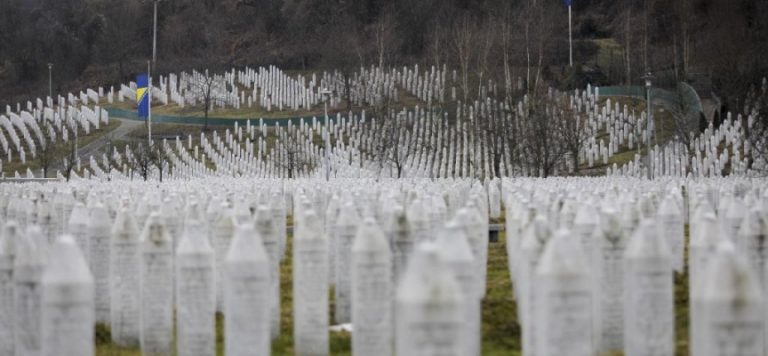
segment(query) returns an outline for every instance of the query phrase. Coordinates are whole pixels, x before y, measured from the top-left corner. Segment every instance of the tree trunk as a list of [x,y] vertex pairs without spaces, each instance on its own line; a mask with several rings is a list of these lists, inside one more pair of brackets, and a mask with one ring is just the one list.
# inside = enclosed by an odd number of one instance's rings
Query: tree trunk
[[531,71],[531,64],[530,41],[530,32],[529,28],[530,24],[526,21],[525,30],[525,39],[526,45],[525,43],[526,59],[526,89],[530,94]]
[[627,86],[631,85],[632,80],[631,75],[631,8],[629,4],[627,6],[627,12],[625,34],[625,58],[626,80],[626,84]]
[[572,150],[571,155],[572,153],[572,161],[574,169],[574,174],[578,174],[579,170],[579,160],[578,149],[574,149],[576,150]]
[[644,18],[644,28],[643,49],[643,53],[644,67],[646,72],[650,70],[649,63],[648,39],[649,34],[648,13],[649,9],[648,8],[648,0],[643,0]]

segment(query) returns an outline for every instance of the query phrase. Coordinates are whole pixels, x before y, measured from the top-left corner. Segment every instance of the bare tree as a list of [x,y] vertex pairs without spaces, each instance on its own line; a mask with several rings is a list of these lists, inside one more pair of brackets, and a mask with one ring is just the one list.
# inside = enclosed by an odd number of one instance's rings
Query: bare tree
[[49,169],[61,158],[61,152],[60,147],[57,147],[56,142],[56,134],[50,122],[45,121],[41,129],[42,135],[42,143],[41,141],[37,153],[37,160],[43,172],[43,178],[47,178]]
[[142,141],[138,142],[135,141],[128,144],[126,148],[131,154],[126,154],[129,166],[132,170],[139,173],[143,180],[147,181],[156,161],[155,153],[151,147],[147,143]]
[[484,83],[485,76],[489,71],[489,64],[488,62],[491,51],[495,42],[496,33],[497,29],[495,28],[496,24],[492,22],[486,22],[479,30],[480,35],[476,37],[480,40],[476,42],[477,50],[477,63],[476,67],[478,72],[478,87],[477,96],[482,99],[483,95],[481,89]]
[[626,72],[625,85],[630,86],[632,81],[631,61],[631,57],[632,27],[632,2],[628,0],[624,1],[625,7],[625,16],[624,41],[624,46],[625,68]]
[[170,169],[170,154],[168,144],[164,138],[162,143],[157,142],[153,142],[151,148],[151,152],[152,164],[156,169],[159,175],[159,181],[162,182],[163,180],[164,172],[168,172]]
[[468,15],[464,15],[461,19],[455,22],[452,31],[453,41],[454,47],[461,72],[461,87],[464,101],[467,102],[469,91],[469,68],[471,64],[472,55],[474,51],[476,38],[475,33],[475,28],[474,24]]
[[380,17],[378,21],[374,25],[374,35],[376,46],[376,51],[378,59],[378,66],[383,70],[387,64],[392,64],[395,51],[399,41],[395,31],[397,26],[396,17],[387,9]]
[[209,113],[215,104],[222,102],[226,99],[226,85],[222,78],[215,76],[209,75],[207,70],[202,73],[193,73],[189,78],[189,88],[191,92],[196,98],[201,106],[204,113],[204,123],[202,129],[203,132],[208,130],[208,125]]
[[416,142],[410,139],[412,137],[411,126],[408,124],[406,112],[395,113],[394,111],[388,111],[379,116],[369,131],[373,132],[373,150],[372,155],[377,165],[379,177],[386,168],[392,168],[397,178],[401,178],[404,172],[405,166],[409,158],[415,151],[414,147]]
[[559,110],[556,122],[558,126],[558,131],[561,137],[561,142],[566,152],[570,155],[571,163],[573,167],[574,173],[578,173],[580,164],[579,157],[580,153],[586,145],[589,138],[593,136],[588,122],[588,118],[577,112],[572,106],[567,104],[567,100],[564,98],[560,101],[556,101],[557,104],[553,110]]
[[444,62],[443,57],[445,49],[443,48],[445,40],[444,28],[435,22],[430,29],[428,37],[428,55],[432,60],[435,67],[439,67]]
[[307,154],[305,144],[307,140],[295,126],[290,126],[284,130],[277,130],[277,138],[275,142],[275,148],[273,152],[275,165],[283,171],[289,179],[295,178],[300,174],[307,172],[311,169],[311,156]]
[[746,120],[743,124],[745,140],[750,152],[745,152],[745,155],[748,159],[747,169],[760,175],[768,175],[768,82],[764,79],[762,85],[758,88],[753,88],[749,93],[745,101],[749,111]]
[[524,136],[522,153],[527,157],[529,170],[536,175],[543,177],[547,177],[553,174],[557,165],[561,163],[564,155],[567,151],[566,147],[562,143],[562,135],[559,129],[561,125],[560,120],[564,120],[562,108],[568,106],[567,98],[551,91],[547,93],[538,93],[523,103],[522,118],[521,122]]
[[76,153],[77,149],[75,141],[76,140],[70,139],[68,143],[64,146],[68,146],[66,153],[66,155],[63,159],[63,169],[66,180],[70,181],[72,172],[77,168],[79,158]]

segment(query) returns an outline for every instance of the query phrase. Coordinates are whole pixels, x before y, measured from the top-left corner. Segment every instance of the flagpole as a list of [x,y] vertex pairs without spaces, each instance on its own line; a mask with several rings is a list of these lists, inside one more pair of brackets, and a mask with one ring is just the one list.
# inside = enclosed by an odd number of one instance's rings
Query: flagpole
[[152,142],[151,125],[151,109],[152,91],[151,68],[151,61],[148,61],[148,96],[147,100],[148,110],[148,115],[147,119],[148,125],[148,142],[151,147]]
[[570,2],[570,0],[568,6],[569,28],[569,62],[571,67],[573,67],[573,52],[572,31],[572,6]]

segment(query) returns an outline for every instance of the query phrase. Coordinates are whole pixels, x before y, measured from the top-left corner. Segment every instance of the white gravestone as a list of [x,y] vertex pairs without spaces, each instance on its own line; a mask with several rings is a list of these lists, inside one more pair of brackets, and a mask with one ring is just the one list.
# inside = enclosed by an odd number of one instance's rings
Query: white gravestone
[[112,340],[119,346],[139,346],[139,333],[140,305],[139,301],[140,285],[140,248],[139,233],[130,210],[124,209],[117,214],[112,231],[110,250],[110,319]]
[[690,304],[689,315],[691,355],[695,355],[700,353],[697,349],[700,345],[692,340],[698,340],[701,334],[700,324],[697,319],[702,313],[696,309],[700,306],[699,301],[701,297],[701,287],[706,281],[707,276],[706,272],[710,263],[715,255],[720,241],[720,223],[713,211],[699,213],[691,219],[691,224],[690,231],[689,262],[688,266],[689,276],[689,298]]
[[443,262],[453,274],[461,288],[464,302],[464,343],[466,350],[463,354],[467,356],[473,356],[480,355],[481,347],[481,306],[480,302],[482,294],[476,259],[469,244],[465,227],[456,221],[450,221],[438,238],[436,242]]
[[591,256],[593,249],[593,244],[596,237],[596,229],[598,228],[599,220],[599,216],[592,204],[586,203],[580,205],[577,209],[576,214],[574,219],[573,230],[574,237],[578,238],[583,247],[583,249],[585,256]]
[[486,225],[483,221],[480,209],[473,204],[469,204],[466,208],[461,208],[457,213],[458,222],[465,231],[466,237],[472,251],[478,282],[477,288],[480,292],[481,297],[485,296],[487,270],[488,246],[489,240]]
[[768,258],[768,234],[766,222],[762,211],[756,208],[752,208],[746,214],[742,222],[737,239],[740,243],[743,252],[747,257],[759,280],[765,281],[766,258]]
[[328,247],[327,238],[323,233],[319,219],[315,212],[307,211],[302,214],[301,220],[297,222],[294,238],[293,266],[294,316],[294,337],[296,356],[327,356],[329,352],[329,338],[328,271]]
[[38,202],[38,208],[34,222],[36,225],[40,227],[43,233],[47,238],[49,245],[52,245],[57,235],[56,231],[58,230],[55,220],[53,204],[43,199]]
[[176,288],[177,350],[179,356],[211,356],[215,354],[215,306],[214,253],[201,222],[197,220],[188,220],[176,253]]
[[696,310],[702,314],[696,318],[700,326],[701,337],[691,341],[698,344],[695,348],[704,356],[737,355],[764,355],[764,303],[760,283],[746,260],[736,253],[734,246],[728,242],[724,242],[719,247],[707,271],[707,277],[701,289],[702,295]]
[[[38,245],[45,242],[40,239],[34,240],[29,237],[33,234],[41,234],[38,228],[34,227],[27,228],[27,233],[16,242],[16,255],[14,263],[14,314],[15,342],[14,340],[15,356],[36,356],[40,355],[41,319],[41,306],[42,292],[41,281],[45,260],[44,252]],[[34,228],[38,232],[33,232]]]
[[425,208],[427,204],[423,201],[417,199],[408,206],[406,210],[407,218],[409,225],[409,231],[412,237],[412,239],[416,244],[427,241],[432,239],[433,237],[430,233],[430,224],[428,214],[428,209]]
[[593,356],[591,329],[591,298],[589,277],[586,259],[582,251],[582,245],[565,229],[557,231],[547,244],[536,270],[536,279],[534,288],[538,289],[537,296],[542,300],[537,304],[536,327],[536,355],[547,356],[576,355],[581,356]]
[[682,272],[684,260],[684,223],[682,214],[675,200],[670,197],[666,197],[662,202],[659,208],[657,217],[660,228],[659,232],[663,233],[668,242],[673,258],[673,266],[676,272]]
[[489,212],[489,217],[495,219],[501,217],[501,193],[499,187],[500,182],[495,179],[489,183],[488,188]]
[[660,232],[656,222],[649,218],[640,223],[625,252],[624,269],[624,289],[625,307],[624,323],[625,331],[624,336],[625,352],[626,356],[655,355],[673,355],[675,350],[673,264],[673,259],[668,246],[670,240]]
[[88,264],[90,260],[90,248],[88,232],[88,225],[89,221],[88,210],[82,203],[77,203],[74,207],[71,215],[68,220],[67,233],[74,237],[75,240],[83,253],[85,259]]
[[[212,225],[211,232],[212,244],[215,254],[215,268],[217,280],[222,280],[223,275],[223,267],[224,260],[228,252],[230,243],[233,236],[236,223],[234,219],[233,212],[227,203],[222,203],[217,217]],[[216,307],[219,312],[223,310],[223,285],[219,282],[216,287]]]
[[391,356],[393,349],[393,331],[392,318],[393,314],[392,261],[392,256],[388,242],[381,229],[372,218],[366,218],[358,229],[352,249],[351,264],[351,273],[352,321],[354,330],[352,336],[352,355],[369,356]]
[[401,279],[413,250],[414,246],[413,238],[408,229],[408,225],[407,216],[404,209],[398,205],[391,210],[386,223],[392,252],[393,276],[393,280],[395,287]]
[[280,250],[280,256],[281,262],[284,257],[286,249],[287,231],[287,215],[286,198],[282,193],[276,192],[272,194],[270,206],[273,215],[275,227],[278,235]]
[[111,229],[112,225],[109,213],[105,206],[101,204],[96,204],[91,213],[91,217],[88,225],[90,254],[91,258],[90,263],[91,271],[94,279],[95,299],[95,312],[96,322],[103,323],[109,323],[110,317],[110,257]]
[[396,355],[423,356],[431,355],[464,356],[467,348],[464,341],[465,327],[463,294],[460,286],[453,274],[441,260],[436,245],[427,242],[417,246],[401,282],[397,289],[395,325]]
[[56,241],[42,277],[42,296],[41,311],[42,321],[41,356],[71,356],[94,355],[94,292],[93,279],[86,261],[79,247],[71,235],[63,235]]
[[270,286],[271,281],[270,270],[271,261],[264,248],[260,234],[250,225],[241,225],[236,228],[235,235],[224,263],[224,283],[225,321],[225,344],[226,354],[230,356],[250,356],[269,355],[271,351],[270,328],[271,293]]
[[14,260],[16,253],[16,248],[17,240],[20,238],[17,224],[12,221],[8,221],[2,229],[2,235],[0,235],[0,355],[14,355]]
[[520,317],[522,324],[522,344],[523,352],[527,354],[535,355],[535,348],[537,344],[535,339],[536,333],[536,311],[540,300],[536,294],[534,278],[542,254],[553,233],[549,221],[542,215],[538,215],[534,219],[528,226],[524,232],[521,243],[520,262],[520,279],[519,283],[521,291],[519,293],[520,309]]
[[335,295],[335,313],[334,318],[336,323],[348,323],[351,319],[350,289],[351,269],[351,250],[360,218],[357,213],[355,207],[352,203],[348,202],[342,206],[336,225],[336,272]]
[[140,326],[140,341],[142,353],[151,355],[170,355],[172,350],[173,332],[173,275],[174,271],[173,262],[173,242],[160,214],[156,212],[150,215],[141,236],[141,288],[140,299],[141,303]]
[[281,309],[280,298],[280,264],[281,256],[279,240],[280,238],[274,218],[271,211],[266,206],[259,206],[256,211],[254,223],[256,233],[260,236],[265,251],[269,260],[269,276],[270,280],[269,284],[270,322],[270,333],[272,338],[277,338],[280,334],[280,313]]
[[329,247],[329,280],[332,284],[335,283],[335,249],[336,223],[340,210],[340,199],[334,195],[329,202],[325,214],[325,232],[328,237]]
[[623,289],[624,285],[623,278],[623,258],[627,241],[624,235],[622,224],[617,212],[611,208],[604,208],[601,215],[601,230],[595,240],[593,262],[591,273],[593,280],[593,303],[595,307],[593,324],[595,328],[596,352],[606,352],[623,349]]

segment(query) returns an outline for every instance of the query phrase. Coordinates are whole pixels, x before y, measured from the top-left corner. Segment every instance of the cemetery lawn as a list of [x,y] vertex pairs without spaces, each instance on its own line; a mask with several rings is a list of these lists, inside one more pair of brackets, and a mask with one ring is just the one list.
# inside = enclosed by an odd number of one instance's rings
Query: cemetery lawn
[[[224,108],[219,108],[209,111],[209,118],[252,119],[275,119],[299,117],[308,117],[315,116],[319,117],[324,115],[324,109],[322,105],[314,107],[310,110],[297,110],[299,111],[288,110],[278,111],[277,107],[270,111],[255,107],[250,108],[245,105],[239,109],[235,109],[230,107]],[[204,111],[198,106],[189,106],[182,108],[174,103],[170,103],[167,105],[158,105],[152,107],[152,114],[171,116],[200,117],[204,117]],[[121,103],[117,102],[105,106],[105,108],[116,108],[126,110],[136,110],[134,102],[126,101]],[[346,110],[331,110],[329,107],[329,115],[338,112],[346,113]],[[353,107],[353,111],[358,111],[361,109]]]
[[[595,161],[593,167],[589,167],[587,161],[580,161],[580,174],[591,176],[600,176],[604,174],[606,169],[615,165],[619,167],[632,161],[637,153],[643,158],[647,150],[644,141],[629,149],[628,144],[620,145],[618,151],[608,159],[608,164],[603,164],[602,159]],[[660,122],[653,135],[654,140],[651,144],[661,146],[670,140],[675,136],[676,129],[674,116],[668,111],[660,108],[657,105],[654,109],[654,118]],[[601,98],[601,105],[604,105],[609,98],[614,103],[619,103],[622,108],[625,104],[630,112],[640,113],[646,109],[646,102],[640,99],[620,97]],[[608,132],[602,131],[596,137],[597,141],[602,140],[608,141]]]
[[[14,154],[13,161],[9,163],[4,161],[2,164],[2,171],[6,177],[13,177],[14,172],[17,171],[24,177],[28,167],[32,172],[39,175],[40,163],[38,159],[32,159],[31,154],[27,154],[26,164],[22,164],[18,159],[17,154]],[[98,130],[93,130],[87,135],[81,132],[78,138],[78,148],[82,148],[95,141],[107,135],[120,126],[121,122],[118,120],[110,120],[107,125],[101,125]],[[50,177],[55,177],[56,164],[52,164],[47,175]],[[60,150],[67,150],[69,146],[63,144],[63,140],[58,144],[61,146]],[[62,156],[66,154],[66,152],[61,152]]]
[[[506,251],[504,245],[504,237],[502,232],[499,242],[490,244],[487,298],[483,301],[483,355],[497,356],[519,354],[520,346],[520,327],[517,321],[516,312],[507,265]],[[290,235],[286,247],[286,254],[281,266],[281,336],[272,341],[272,355],[286,356],[294,355],[292,331],[293,326],[292,315],[292,238]],[[96,356],[141,356],[139,348],[126,348],[113,345],[110,340],[109,327],[100,324],[96,329]],[[344,332],[332,332],[330,342],[331,355],[338,356],[351,355],[351,334]],[[217,355],[224,356],[224,340],[223,319],[222,315],[217,315],[216,326]],[[329,296],[331,317],[334,309],[333,289]]]
[[[482,356],[500,356],[521,355],[521,328],[517,319],[517,311],[508,270],[505,235],[502,231],[499,235],[499,242],[489,244],[487,285],[486,296],[482,304]],[[292,326],[292,235],[288,237],[285,257],[281,264],[281,336],[272,341],[272,356],[294,356]],[[683,275],[675,275],[675,292],[676,356],[688,355],[688,282],[687,273]],[[100,324],[96,329],[96,356],[141,356],[139,348],[125,348],[114,345],[110,341],[109,328]],[[344,332],[332,332],[330,340],[330,355],[335,356],[351,355],[351,334]],[[224,341],[223,318],[219,313],[216,319],[216,333],[217,355],[224,356]],[[332,289],[329,296],[330,304],[329,312],[333,317],[334,303]],[[688,235],[688,225],[685,226],[686,242]]]

